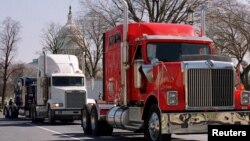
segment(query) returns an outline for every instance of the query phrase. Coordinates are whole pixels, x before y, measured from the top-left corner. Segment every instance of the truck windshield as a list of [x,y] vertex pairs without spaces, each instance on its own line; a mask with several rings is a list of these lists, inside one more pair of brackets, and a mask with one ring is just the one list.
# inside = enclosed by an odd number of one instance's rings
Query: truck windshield
[[147,55],[149,60],[151,60],[155,58],[157,58],[159,61],[168,62],[180,61],[182,55],[206,55],[210,54],[209,46],[207,45],[201,44],[183,43],[148,43],[147,46]]
[[84,77],[52,77],[52,85],[55,86],[84,86]]

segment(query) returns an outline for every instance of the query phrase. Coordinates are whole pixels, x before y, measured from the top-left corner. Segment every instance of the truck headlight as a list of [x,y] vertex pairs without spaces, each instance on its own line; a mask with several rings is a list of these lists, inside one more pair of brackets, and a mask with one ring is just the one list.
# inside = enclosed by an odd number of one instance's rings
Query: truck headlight
[[241,103],[242,105],[246,105],[250,104],[250,91],[244,91],[243,93],[242,91],[241,98]]
[[167,94],[167,105],[174,106],[174,105],[178,105],[178,92],[176,91],[168,91]]
[[63,103],[52,103],[52,107],[63,107]]

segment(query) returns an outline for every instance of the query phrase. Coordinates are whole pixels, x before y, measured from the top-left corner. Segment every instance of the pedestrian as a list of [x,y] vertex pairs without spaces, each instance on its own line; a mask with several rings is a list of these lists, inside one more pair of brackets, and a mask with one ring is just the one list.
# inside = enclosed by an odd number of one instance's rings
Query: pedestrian
[[9,100],[9,105],[12,105],[13,103],[12,99]]

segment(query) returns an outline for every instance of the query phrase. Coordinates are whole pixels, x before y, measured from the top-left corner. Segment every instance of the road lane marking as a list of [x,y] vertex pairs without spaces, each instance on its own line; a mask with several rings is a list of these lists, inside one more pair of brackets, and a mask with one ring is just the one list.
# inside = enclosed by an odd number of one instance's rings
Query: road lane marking
[[58,134],[71,139],[76,140],[81,140],[81,139],[74,137],[70,137],[72,136],[66,135],[64,134],[50,129],[40,126],[35,125],[30,123],[26,123],[26,124],[34,126],[43,130],[45,130],[53,133]]

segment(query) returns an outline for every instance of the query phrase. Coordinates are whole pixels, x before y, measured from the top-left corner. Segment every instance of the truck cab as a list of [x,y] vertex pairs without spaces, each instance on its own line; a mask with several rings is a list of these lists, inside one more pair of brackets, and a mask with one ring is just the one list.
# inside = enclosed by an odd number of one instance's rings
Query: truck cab
[[38,60],[38,69],[37,96],[36,101],[37,105],[35,110],[36,112],[36,118],[41,119],[48,118],[50,123],[53,124],[55,120],[68,121],[72,121],[76,119],[80,119],[81,114],[81,110],[86,103],[87,99],[86,85],[85,80],[85,76],[79,68],[78,60],[77,60],[76,56],[68,55],[51,54],[49,55],[41,56]]
[[[217,48],[213,46],[212,40],[205,36],[199,36],[191,25],[179,24],[157,23],[130,23],[115,27],[105,32],[104,37],[103,71],[104,73],[104,99],[88,108],[82,110],[89,114],[83,114],[82,126],[85,133],[91,132],[95,135],[112,135],[112,128],[117,128],[129,130],[137,132],[143,131],[146,139],[152,141],[171,140],[171,134],[181,133],[206,133],[208,130],[208,125],[215,124],[223,125],[232,124],[249,125],[250,118],[250,92],[243,89],[239,89],[239,77],[235,69],[231,58],[219,55]],[[102,129],[108,132],[102,133]]]

